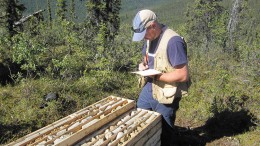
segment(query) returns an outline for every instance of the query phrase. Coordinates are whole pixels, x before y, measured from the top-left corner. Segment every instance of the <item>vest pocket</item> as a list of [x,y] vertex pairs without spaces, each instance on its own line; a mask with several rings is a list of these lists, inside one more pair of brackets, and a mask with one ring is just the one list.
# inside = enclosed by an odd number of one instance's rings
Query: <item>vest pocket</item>
[[176,92],[177,88],[178,87],[168,86],[170,87],[166,87],[162,88],[163,96],[167,98],[174,96]]

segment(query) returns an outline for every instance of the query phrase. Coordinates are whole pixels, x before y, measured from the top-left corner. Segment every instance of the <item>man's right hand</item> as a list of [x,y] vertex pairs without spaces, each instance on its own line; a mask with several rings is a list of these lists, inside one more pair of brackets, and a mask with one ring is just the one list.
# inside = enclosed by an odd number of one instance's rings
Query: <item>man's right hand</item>
[[140,63],[139,65],[139,69],[138,67],[139,71],[141,71],[145,70],[149,68],[148,65],[144,65],[144,63]]

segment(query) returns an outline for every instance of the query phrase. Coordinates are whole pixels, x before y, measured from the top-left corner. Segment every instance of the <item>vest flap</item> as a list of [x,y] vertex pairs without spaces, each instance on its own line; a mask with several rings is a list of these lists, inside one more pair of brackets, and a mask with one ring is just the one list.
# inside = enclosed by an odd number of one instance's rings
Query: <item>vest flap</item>
[[164,88],[162,89],[164,97],[169,98],[175,95],[177,88],[178,87],[174,87],[170,88]]

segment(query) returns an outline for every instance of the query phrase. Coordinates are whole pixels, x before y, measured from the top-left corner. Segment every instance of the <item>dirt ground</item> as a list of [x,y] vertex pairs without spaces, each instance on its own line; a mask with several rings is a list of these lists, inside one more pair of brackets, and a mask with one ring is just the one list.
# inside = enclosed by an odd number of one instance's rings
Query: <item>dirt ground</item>
[[[248,111],[242,110],[243,111],[236,112],[224,111],[215,115],[215,116],[211,118],[206,121],[205,125],[200,126],[191,128],[178,126],[178,122],[182,119],[176,119],[175,127],[173,131],[173,136],[171,141],[169,145],[172,146],[209,146],[214,145],[237,146],[241,145],[238,139],[234,138],[232,138],[233,136],[247,132],[251,129],[257,126],[254,121],[258,118],[252,116]],[[185,124],[189,125],[189,123]]]

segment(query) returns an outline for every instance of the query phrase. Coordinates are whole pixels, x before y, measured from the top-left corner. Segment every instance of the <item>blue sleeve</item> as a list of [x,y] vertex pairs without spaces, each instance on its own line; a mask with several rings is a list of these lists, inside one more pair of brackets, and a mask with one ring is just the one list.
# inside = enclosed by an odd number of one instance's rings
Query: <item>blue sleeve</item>
[[186,50],[186,46],[182,38],[178,36],[175,36],[173,37],[169,40],[167,48],[167,52],[170,64],[174,67],[178,65],[185,64],[187,64],[188,63]]

